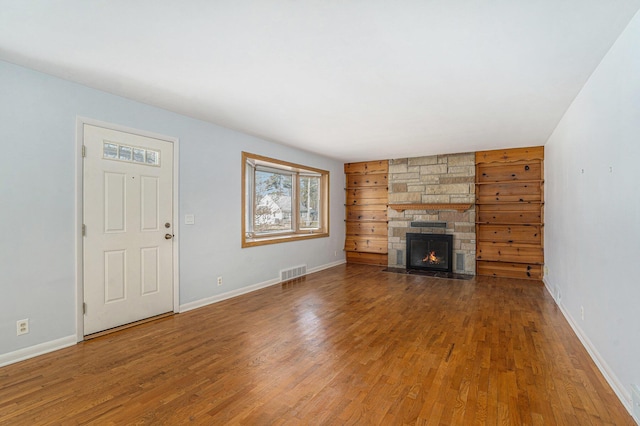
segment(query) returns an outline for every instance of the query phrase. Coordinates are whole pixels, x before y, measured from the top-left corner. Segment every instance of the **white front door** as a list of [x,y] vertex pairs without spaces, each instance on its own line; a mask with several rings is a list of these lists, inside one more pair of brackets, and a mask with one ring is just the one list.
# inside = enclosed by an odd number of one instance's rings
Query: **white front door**
[[173,210],[173,144],[167,141],[84,124],[83,203],[84,242],[83,247],[83,285],[85,309],[84,322],[84,334],[86,335],[168,312],[173,310]]

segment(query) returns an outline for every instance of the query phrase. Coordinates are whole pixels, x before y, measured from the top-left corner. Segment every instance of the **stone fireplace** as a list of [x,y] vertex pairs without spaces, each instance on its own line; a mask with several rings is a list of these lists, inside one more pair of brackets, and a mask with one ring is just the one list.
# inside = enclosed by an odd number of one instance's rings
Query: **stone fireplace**
[[475,153],[408,158],[391,160],[389,164],[389,204],[432,204],[465,203],[471,204],[471,208],[461,211],[437,208],[430,210],[424,209],[399,211],[389,207],[388,212],[388,267],[393,268],[407,268],[407,234],[431,234],[452,236],[452,256],[449,262],[453,273],[475,275],[476,236],[475,231]]

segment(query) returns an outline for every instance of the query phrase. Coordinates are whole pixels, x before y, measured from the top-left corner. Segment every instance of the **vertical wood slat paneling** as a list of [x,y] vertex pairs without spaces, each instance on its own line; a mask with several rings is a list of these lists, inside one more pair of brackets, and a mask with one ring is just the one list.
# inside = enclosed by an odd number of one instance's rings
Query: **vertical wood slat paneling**
[[374,174],[388,174],[388,160],[380,160],[378,161],[347,163],[344,166],[344,170],[346,175],[355,174],[361,175],[365,174],[369,175]]
[[542,214],[539,203],[534,204],[530,203],[520,203],[518,204],[487,204],[479,206],[481,210],[477,215],[477,222],[481,223],[522,224],[542,224]]
[[347,251],[346,256],[347,263],[363,264],[383,266],[387,264],[383,262],[387,258],[387,254],[382,254],[361,252]]
[[353,235],[354,236],[366,236],[387,237],[388,233],[387,225],[386,223],[370,221],[369,222],[355,221],[347,221],[346,228],[346,232],[347,236]]
[[357,174],[353,172],[347,174],[347,188],[352,189],[371,187],[388,187],[388,174],[385,173],[381,174]]
[[543,163],[544,157],[544,146],[536,146],[538,147],[516,148],[500,150],[480,151],[476,153],[476,164],[482,163],[486,164],[493,163],[509,163],[513,162],[537,160]]
[[476,237],[478,241],[487,241],[511,243],[515,241],[528,244],[537,245],[541,245],[542,226],[526,224],[522,225],[505,225],[501,224],[491,225],[487,224],[480,227]]
[[544,154],[544,147],[533,147],[513,149],[476,152],[476,228],[477,240],[476,269],[478,275],[489,275],[499,277],[513,277],[529,279],[542,279],[544,260],[544,240],[543,236],[544,218],[543,210],[544,202],[544,170],[543,166]]
[[351,252],[361,252],[372,253],[387,254],[387,237],[353,236],[348,235],[345,239],[345,250]]
[[493,262],[477,261],[477,275],[486,275],[498,277],[504,277],[526,279],[530,279],[542,275],[542,266],[538,264],[517,263],[501,262]]
[[348,263],[362,263],[387,266],[387,218],[388,196],[388,160],[366,162],[348,163],[344,165],[346,180],[345,196],[346,222],[345,250],[347,254],[346,258]]
[[480,183],[496,182],[517,181],[538,180],[541,175],[541,163],[536,160],[534,161],[522,161],[511,163],[504,165],[500,165],[484,168],[481,175],[477,176],[477,182]]

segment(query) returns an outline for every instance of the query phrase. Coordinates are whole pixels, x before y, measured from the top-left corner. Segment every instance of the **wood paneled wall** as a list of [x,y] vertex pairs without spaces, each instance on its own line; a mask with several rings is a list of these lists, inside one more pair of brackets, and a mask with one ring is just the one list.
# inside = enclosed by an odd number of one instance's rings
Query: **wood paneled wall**
[[352,163],[345,164],[344,169],[346,176],[346,232],[345,245],[347,263],[361,263],[387,266],[387,242],[388,238],[387,221],[388,191],[388,160],[379,161]]
[[476,235],[477,243],[476,270],[478,275],[532,279],[543,279],[544,247],[543,235],[544,217],[543,213],[544,199],[543,163],[544,157],[543,147],[512,149],[476,152]]

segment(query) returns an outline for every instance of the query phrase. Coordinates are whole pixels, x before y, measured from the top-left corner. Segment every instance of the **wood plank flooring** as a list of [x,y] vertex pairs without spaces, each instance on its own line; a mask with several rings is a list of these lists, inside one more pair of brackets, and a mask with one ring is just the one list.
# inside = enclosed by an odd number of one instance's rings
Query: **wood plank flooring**
[[0,368],[0,425],[80,424],[141,424],[168,425],[194,424],[299,425],[303,424],[414,425],[631,425],[635,424],[597,369],[541,283],[485,277],[464,281],[383,272],[381,267],[349,264],[316,273],[294,282],[278,285],[199,309],[141,325],[36,358]]

